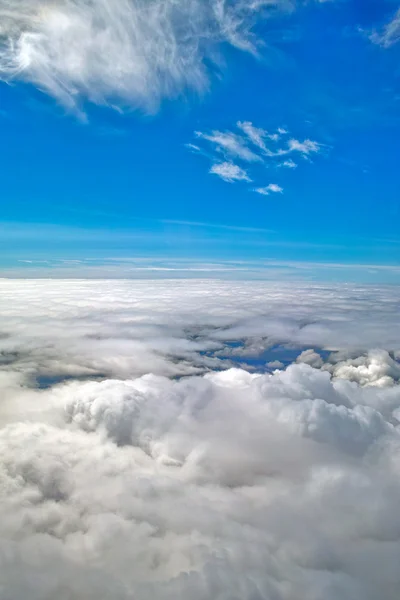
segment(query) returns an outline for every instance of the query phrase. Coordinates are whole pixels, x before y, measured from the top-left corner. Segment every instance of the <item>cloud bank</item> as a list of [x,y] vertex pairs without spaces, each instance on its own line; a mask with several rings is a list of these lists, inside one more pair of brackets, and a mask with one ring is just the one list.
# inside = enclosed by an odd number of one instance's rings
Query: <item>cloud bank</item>
[[[397,600],[400,583],[398,559],[400,549],[399,484],[400,429],[398,288],[288,285],[254,282],[184,281],[0,281],[0,287],[0,591],[5,600],[58,598],[62,600],[101,599],[107,600],[184,599],[297,600],[301,598],[336,600]],[[245,366],[246,359],[264,357],[282,344],[295,357],[285,370],[280,360]]]
[[21,79],[32,83],[55,98],[69,109],[77,109],[83,98],[96,103],[138,108],[150,112],[155,111],[163,98],[171,98],[189,88],[202,92],[208,87],[209,71],[206,64],[211,62],[218,63],[218,48],[221,43],[227,43],[240,50],[256,54],[258,43],[252,29],[256,19],[292,7],[289,0],[231,1],[219,0],[97,0],[0,0],[0,76],[6,81]]

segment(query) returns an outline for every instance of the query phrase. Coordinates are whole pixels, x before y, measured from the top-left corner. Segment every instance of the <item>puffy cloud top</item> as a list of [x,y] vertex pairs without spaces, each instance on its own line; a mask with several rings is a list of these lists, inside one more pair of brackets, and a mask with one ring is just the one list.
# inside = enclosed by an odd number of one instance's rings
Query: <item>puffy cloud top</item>
[[[203,282],[2,282],[0,358],[0,590],[4,600],[57,598],[71,600],[100,598],[107,600],[181,599],[294,600],[301,598],[336,600],[395,600],[399,589],[400,520],[399,515],[400,399],[396,353],[370,349],[379,326],[382,339],[391,340],[381,315],[374,324],[368,307],[377,299],[373,290],[348,289],[336,306],[325,301],[338,296],[324,288],[284,288],[272,284]],[[248,356],[261,356],[270,343],[298,344],[297,361],[285,368],[279,360],[264,369],[226,368]],[[304,340],[316,337],[328,345],[333,338],[336,351],[329,355],[319,345],[302,350]],[[346,344],[358,330],[360,350]],[[389,303],[397,300],[386,291],[386,317],[389,324]],[[311,324],[304,320],[308,310],[314,316]],[[348,313],[352,326],[343,320]]]

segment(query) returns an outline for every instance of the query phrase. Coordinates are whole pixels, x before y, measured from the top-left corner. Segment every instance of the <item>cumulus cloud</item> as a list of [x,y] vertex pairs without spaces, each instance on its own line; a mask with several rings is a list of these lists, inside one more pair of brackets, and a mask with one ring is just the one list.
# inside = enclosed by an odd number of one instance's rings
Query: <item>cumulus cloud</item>
[[307,364],[315,368],[319,368],[323,366],[324,363],[320,355],[312,349],[307,349],[302,352],[297,358],[296,363],[302,363]]
[[[398,347],[397,288],[343,288],[251,282],[187,281],[4,281],[0,282],[0,574],[1,597],[6,600],[43,599],[167,600],[223,598],[293,600],[300,598],[366,600],[395,600],[399,588],[398,555],[400,550],[399,419],[400,412]],[[298,345],[298,359],[286,368],[281,360],[269,360],[266,371],[229,367],[233,355],[273,356],[278,343],[286,343],[289,354]],[[378,338],[387,350],[373,350]],[[322,346],[335,350],[329,356]]]
[[259,194],[267,196],[268,195],[270,195],[270,193],[283,193],[283,188],[276,184],[269,184],[268,186],[255,188],[254,191]]
[[251,31],[256,18],[277,10],[291,8],[291,2],[286,0],[275,2],[269,0],[229,2],[218,0],[113,0],[54,0],[0,0],[0,76],[7,81],[18,79],[31,82],[54,97],[69,108],[76,108],[82,98],[101,104],[135,107],[154,112],[162,98],[175,96],[188,87],[202,92],[208,85],[207,60],[217,60],[215,52],[221,42],[226,42],[243,51],[257,54],[258,41]]
[[229,162],[224,162],[211,165],[210,173],[217,175],[222,179],[227,182],[232,183],[236,181],[251,181],[245,170],[233,163]]
[[386,387],[393,386],[396,382],[400,381],[400,364],[385,350],[380,350],[374,349],[361,356],[355,357],[351,357],[341,360],[340,354],[334,358],[334,365],[324,365],[335,377],[347,379],[356,382],[361,385],[366,386]]

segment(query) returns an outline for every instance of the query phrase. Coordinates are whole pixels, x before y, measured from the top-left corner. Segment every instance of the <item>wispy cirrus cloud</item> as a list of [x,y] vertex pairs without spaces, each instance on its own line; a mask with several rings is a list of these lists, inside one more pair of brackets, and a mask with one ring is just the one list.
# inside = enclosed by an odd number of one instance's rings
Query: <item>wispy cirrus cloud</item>
[[400,9],[398,9],[391,21],[385,25],[381,31],[375,31],[369,36],[371,41],[376,44],[383,46],[385,49],[399,42],[400,40]]
[[224,162],[222,163],[217,163],[213,165],[210,170],[211,174],[217,175],[226,182],[231,183],[241,181],[252,182],[246,171],[237,165],[233,163],[229,162]]
[[271,151],[266,145],[265,140],[268,139],[276,142],[279,138],[279,134],[270,134],[265,130],[261,128],[255,127],[251,122],[247,121],[242,122],[238,120],[237,127],[242,130],[251,142],[264,154],[268,156],[274,156],[274,152]]
[[194,132],[196,137],[210,142],[213,147],[216,151],[232,157],[241,159],[247,162],[255,162],[263,160],[258,154],[249,149],[244,138],[232,132],[223,132],[215,130],[209,134],[198,131]]
[[[254,145],[267,157],[275,157],[280,156],[294,152],[298,152],[303,155],[307,155],[320,152],[322,147],[318,142],[308,139],[301,141],[293,137],[287,141],[282,142],[282,137],[287,136],[289,132],[283,128],[279,128],[276,132],[270,133],[264,129],[256,127],[249,121],[242,122],[238,120],[237,127],[243,131],[253,145]],[[266,146],[266,139],[273,143],[273,149]],[[287,162],[284,166],[292,166],[292,163]]]
[[296,139],[290,139],[288,143],[288,152],[298,152],[303,155],[307,155],[314,153],[319,153],[321,150],[321,146],[318,142],[307,139],[302,142]]
[[206,63],[215,57],[215,51],[221,43],[227,43],[242,51],[257,54],[259,43],[251,28],[257,19],[294,7],[292,0],[224,2],[220,0],[95,0],[17,0],[0,0],[0,78],[6,81],[18,79],[32,83],[55,98],[67,108],[77,110],[83,100],[118,107],[134,107],[150,112],[155,111],[163,98],[172,98],[188,88],[203,92],[209,86],[209,74]]
[[[272,166],[277,169],[281,167],[293,170],[298,167],[298,163],[294,161],[291,155],[301,160],[310,161],[310,155],[322,153],[326,146],[314,140],[308,139],[301,140],[290,136],[289,131],[282,127],[271,132],[263,128],[255,126],[251,121],[237,121],[236,126],[240,133],[236,131],[225,131],[213,130],[209,132],[195,131],[196,143],[189,143],[185,146],[193,153],[202,155],[211,160],[213,164],[209,172],[213,174],[218,174],[221,178],[230,183],[234,181],[252,181],[257,177],[248,174],[238,162],[250,164],[253,171],[258,166]],[[269,184],[269,186],[257,186],[254,191],[267,196],[271,192],[282,192],[283,188],[278,184]],[[225,162],[220,161],[221,154],[226,158]],[[202,141],[207,143],[205,149]]]

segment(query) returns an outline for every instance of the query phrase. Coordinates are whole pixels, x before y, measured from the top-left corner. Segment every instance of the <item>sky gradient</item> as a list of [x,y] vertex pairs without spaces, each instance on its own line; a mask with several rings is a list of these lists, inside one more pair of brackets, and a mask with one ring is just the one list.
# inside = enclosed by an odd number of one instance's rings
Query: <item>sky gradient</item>
[[400,0],[0,0],[0,125],[1,129],[0,284],[0,600],[398,600],[400,596],[400,251],[398,187]]
[[[40,270],[46,260],[48,269],[72,261],[95,262],[98,267],[110,260],[145,259],[149,261],[232,262],[326,263],[362,265],[362,273],[368,273],[367,265],[391,267],[387,281],[396,280],[400,260],[398,159],[399,119],[399,22],[395,2],[343,1],[279,3],[277,10],[264,9],[248,15],[241,2],[221,16],[212,3],[191,2],[193,35],[208,43],[188,47],[178,24],[187,14],[164,14],[164,22],[153,16],[140,39],[133,42],[134,29],[121,30],[122,13],[109,14],[102,0],[98,15],[108,36],[100,47],[95,24],[87,28],[89,8],[82,2],[72,3],[68,11],[54,2],[38,27],[29,11],[41,2],[31,2],[24,22],[12,15],[5,22],[3,37],[18,40],[16,49],[0,52],[0,71],[5,82],[0,87],[2,198],[0,220],[1,273],[18,275]],[[126,57],[118,54],[123,34],[129,40]],[[216,25],[202,9],[211,5]],[[106,58],[98,60],[94,52],[101,48]],[[174,45],[164,32],[167,23]],[[55,35],[60,41],[59,48],[51,44]],[[8,5],[0,2],[0,16]],[[65,53],[63,42],[72,50]]]

